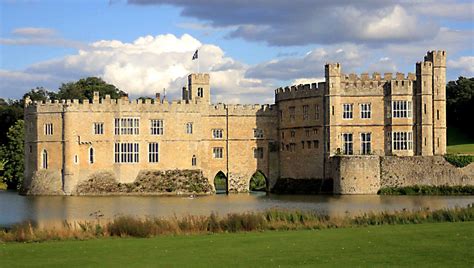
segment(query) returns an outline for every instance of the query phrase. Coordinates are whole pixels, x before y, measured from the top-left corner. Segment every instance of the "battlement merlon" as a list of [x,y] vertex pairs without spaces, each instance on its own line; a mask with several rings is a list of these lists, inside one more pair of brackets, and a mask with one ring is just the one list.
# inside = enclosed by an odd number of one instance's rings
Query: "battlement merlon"
[[432,62],[428,61],[423,61],[425,62],[417,62],[416,65],[416,75],[419,76],[432,76],[433,72],[433,66]]
[[294,86],[282,88],[275,89],[275,100],[278,101],[289,99],[294,99],[310,97],[318,96],[322,96],[325,86],[325,82],[318,82],[318,83],[294,85]]
[[326,63],[325,66],[325,75],[326,77],[330,77],[341,76],[341,67],[342,67],[340,63]]
[[432,50],[434,51],[428,51],[426,56],[424,57],[424,61],[431,62],[432,62],[434,68],[439,68],[441,67],[446,68],[446,60],[447,56],[446,51],[442,50],[436,50],[438,51]]
[[193,73],[188,76],[188,81],[192,80],[194,84],[209,84],[210,82],[210,75],[207,73]]
[[358,75],[353,73],[349,74],[341,74],[341,82],[350,84],[353,83],[355,84],[359,82],[362,82],[362,84],[366,84],[368,82],[389,81],[394,80],[412,80],[412,81],[416,80],[416,75],[413,73],[409,73],[406,75],[403,73],[398,72],[394,75],[393,73],[384,73],[383,78],[380,73],[376,72],[374,72],[371,77],[370,77],[368,73],[362,73],[359,77]]

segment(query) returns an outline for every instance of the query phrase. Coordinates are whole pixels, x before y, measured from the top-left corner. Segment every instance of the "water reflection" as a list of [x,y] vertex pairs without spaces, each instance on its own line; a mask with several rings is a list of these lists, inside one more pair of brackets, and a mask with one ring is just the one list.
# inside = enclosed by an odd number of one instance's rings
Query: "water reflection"
[[31,220],[37,222],[41,225],[46,225],[52,222],[94,220],[95,216],[91,213],[99,211],[104,215],[104,219],[110,219],[118,215],[131,215],[139,217],[158,216],[209,215],[212,211],[222,214],[233,212],[258,211],[273,208],[311,210],[335,216],[348,214],[353,215],[374,211],[389,211],[405,209],[419,209],[427,207],[432,209],[447,208],[458,206],[464,207],[474,202],[474,196],[387,196],[365,195],[346,196],[332,195],[268,195],[261,193],[204,196],[195,198],[181,197],[137,196],[111,196],[83,197],[43,196],[39,197],[27,196],[20,196],[13,192],[0,191],[0,226],[6,226],[26,220]]

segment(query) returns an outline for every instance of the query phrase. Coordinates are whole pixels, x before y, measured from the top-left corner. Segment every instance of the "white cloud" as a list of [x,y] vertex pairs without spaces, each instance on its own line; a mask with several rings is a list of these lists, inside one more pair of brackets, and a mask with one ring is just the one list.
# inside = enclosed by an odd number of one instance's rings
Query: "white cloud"
[[[19,75],[33,78],[28,79],[12,92],[25,92],[30,88],[38,86],[45,86],[51,88],[57,88],[60,82],[74,81],[84,76],[100,76],[106,81],[129,93],[133,97],[146,95],[151,96],[165,88],[170,98],[179,98],[181,93],[181,87],[186,85],[186,78],[189,73],[197,71],[198,60],[191,61],[194,50],[199,49],[199,65],[201,72],[211,72],[211,89],[217,100],[224,102],[258,103],[272,95],[272,85],[257,78],[245,78],[247,66],[225,56],[221,48],[210,44],[203,44],[198,40],[187,34],[177,37],[172,34],[140,37],[130,44],[115,40],[103,40],[95,42],[75,54],[58,59],[38,63],[31,66],[22,72],[15,73],[6,71],[1,80],[23,80]],[[36,77],[43,79],[37,80],[33,79]],[[14,87],[15,83],[9,83]],[[44,77],[49,78],[46,82]]]
[[474,76],[474,56],[464,56],[462,57],[457,58],[459,59],[452,60],[448,60],[447,65],[448,68],[451,68],[456,69],[460,71],[460,75],[465,76],[471,77]]
[[12,34],[16,35],[25,36],[43,37],[47,36],[51,36],[56,35],[56,31],[54,29],[48,28],[28,27],[24,27],[26,28],[17,28],[12,31]]
[[10,45],[15,46],[19,45],[24,46],[38,46],[61,47],[81,48],[86,47],[84,43],[78,41],[66,39],[58,36],[56,30],[49,28],[26,27],[24,28],[17,28],[12,31],[14,37],[10,38],[4,37],[0,38],[0,44],[5,45]]

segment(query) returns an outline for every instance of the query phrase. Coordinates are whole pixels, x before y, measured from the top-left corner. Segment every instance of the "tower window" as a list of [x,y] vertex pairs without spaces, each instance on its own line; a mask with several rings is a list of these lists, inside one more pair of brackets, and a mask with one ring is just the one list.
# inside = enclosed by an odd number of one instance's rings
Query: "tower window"
[[202,99],[203,95],[203,89],[204,88],[200,87],[199,86],[197,94],[199,98],[200,96]]
[[440,116],[439,115],[439,110],[437,110],[437,119],[438,121]]
[[53,135],[53,125],[52,123],[48,123],[44,125],[44,131],[45,135]]
[[45,150],[43,150],[42,155],[42,168],[44,169],[48,169],[48,152]]
[[192,158],[192,166],[196,166],[197,164],[197,159],[195,155],[193,155]]
[[91,148],[89,148],[89,163],[92,164],[94,163],[94,150],[91,146]]
[[186,134],[192,134],[193,132],[193,124],[192,122],[188,122],[186,125]]
[[353,117],[353,104],[343,104],[343,119],[352,119]]
[[223,137],[223,129],[214,129],[212,130],[213,138],[216,139],[222,139]]

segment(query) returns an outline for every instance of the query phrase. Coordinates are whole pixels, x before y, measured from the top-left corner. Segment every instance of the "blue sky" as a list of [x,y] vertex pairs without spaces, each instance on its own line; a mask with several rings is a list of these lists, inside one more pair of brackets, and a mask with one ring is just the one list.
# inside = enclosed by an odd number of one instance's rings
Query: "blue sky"
[[176,98],[187,73],[196,71],[196,63],[190,60],[194,49],[200,49],[200,70],[210,72],[215,101],[256,103],[271,102],[274,88],[303,82],[322,80],[324,63],[337,61],[343,64],[343,72],[414,72],[414,62],[422,60],[427,49],[446,49],[448,53],[448,79],[456,79],[459,75],[474,76],[474,8],[472,2],[451,0],[433,1],[388,1],[368,0],[355,5],[348,1],[308,1],[256,0],[251,2],[206,0],[202,1],[182,0],[176,1],[154,0],[106,1],[28,1],[0,0],[0,29],[0,98],[19,98],[32,87],[43,86],[55,91],[62,84],[86,76],[100,76],[134,96],[151,95],[163,87]]

